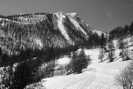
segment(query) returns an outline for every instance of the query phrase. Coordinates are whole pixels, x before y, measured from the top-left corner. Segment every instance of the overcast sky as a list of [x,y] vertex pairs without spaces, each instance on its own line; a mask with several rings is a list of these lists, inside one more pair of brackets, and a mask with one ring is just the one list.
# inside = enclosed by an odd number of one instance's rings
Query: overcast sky
[[130,24],[133,20],[133,0],[0,0],[0,14],[7,15],[21,13],[26,12],[24,13],[37,12],[49,12],[47,11],[53,12],[58,11],[73,12],[77,12],[80,16],[83,19],[89,24],[90,24],[91,27],[99,29],[104,31],[108,31],[113,28],[117,26],[122,26],[126,24]]

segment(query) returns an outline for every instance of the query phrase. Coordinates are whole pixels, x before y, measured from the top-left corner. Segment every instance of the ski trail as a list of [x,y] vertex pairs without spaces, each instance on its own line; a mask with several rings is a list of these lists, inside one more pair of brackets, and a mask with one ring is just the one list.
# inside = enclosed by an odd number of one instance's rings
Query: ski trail
[[53,84],[54,86],[55,84],[54,89],[84,89],[84,87],[85,87],[92,83],[96,78],[96,69],[93,69],[93,71],[92,69],[90,73],[90,71],[86,71],[80,74],[68,75],[70,76],[62,77],[64,76],[60,77],[57,77],[54,81],[50,80],[49,81],[46,85],[47,88],[45,89],[53,89]]
[[125,62],[120,62],[108,63],[94,64],[87,67],[87,69],[85,69],[83,73],[79,74],[74,74],[63,76],[54,76],[56,77],[46,79],[45,86],[46,84],[46,89],[108,89],[110,86],[110,89],[118,89],[117,87],[119,86],[114,85],[115,83],[115,76],[124,68],[131,62],[129,61]]

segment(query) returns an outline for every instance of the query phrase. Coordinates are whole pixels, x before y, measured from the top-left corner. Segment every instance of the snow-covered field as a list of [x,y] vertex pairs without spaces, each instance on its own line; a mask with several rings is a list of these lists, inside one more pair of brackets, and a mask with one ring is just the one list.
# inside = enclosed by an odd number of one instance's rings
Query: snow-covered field
[[120,73],[120,72],[123,68],[127,66],[130,61],[122,61],[124,62],[119,62],[105,63],[93,64],[87,67],[89,68],[85,69],[83,73],[79,74],[74,74],[63,76],[57,76],[50,78],[48,78],[41,81],[45,81],[44,84],[44,85],[46,88],[47,89],[121,89],[121,87],[117,85],[117,83],[115,81],[115,76]]

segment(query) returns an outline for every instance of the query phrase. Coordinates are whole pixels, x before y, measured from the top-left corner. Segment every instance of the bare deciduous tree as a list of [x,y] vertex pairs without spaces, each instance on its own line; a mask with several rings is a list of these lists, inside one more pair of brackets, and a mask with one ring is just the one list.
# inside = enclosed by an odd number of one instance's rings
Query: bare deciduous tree
[[130,65],[125,68],[124,67],[124,71],[123,69],[120,74],[116,76],[116,81],[119,85],[123,87],[123,89],[133,89],[133,62],[130,64],[128,64]]

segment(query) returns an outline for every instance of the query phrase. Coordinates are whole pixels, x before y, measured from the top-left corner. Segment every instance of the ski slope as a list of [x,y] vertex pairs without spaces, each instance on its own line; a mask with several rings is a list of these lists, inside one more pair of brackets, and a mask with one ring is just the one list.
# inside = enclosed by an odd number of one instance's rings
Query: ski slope
[[63,76],[57,76],[50,78],[45,79],[42,81],[46,81],[42,84],[47,88],[45,89],[123,89],[120,86],[119,87],[115,81],[115,76],[120,73],[121,70],[127,66],[130,62],[131,61],[122,61],[124,62],[119,62],[105,63],[101,63],[93,64],[89,66],[87,66],[89,67],[82,72],[84,73],[78,74],[74,74]]

